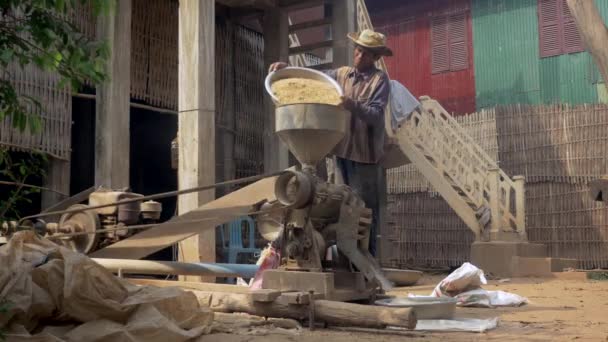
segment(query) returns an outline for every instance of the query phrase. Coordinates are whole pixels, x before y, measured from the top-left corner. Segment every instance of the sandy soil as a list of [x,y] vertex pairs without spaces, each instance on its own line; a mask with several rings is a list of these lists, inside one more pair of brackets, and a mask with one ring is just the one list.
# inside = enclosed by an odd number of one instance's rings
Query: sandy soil
[[[500,324],[497,329],[484,333],[447,333],[407,332],[400,335],[394,335],[377,332],[370,333],[337,331],[327,329],[314,331],[277,328],[270,329],[261,327],[233,329],[231,333],[216,333],[203,337],[200,341],[242,342],[247,341],[272,342],[279,341],[322,341],[349,342],[358,341],[363,342],[380,340],[385,341],[438,341],[442,340],[459,341],[486,341],[491,340],[538,341],[556,340],[563,341],[579,340],[584,341],[608,341],[608,281],[594,281],[524,278],[501,283],[492,280],[485,288],[491,290],[497,289],[512,292],[527,297],[531,303],[518,308],[487,309],[481,308],[458,308],[456,314],[459,317],[485,318],[500,317]],[[424,277],[416,287],[400,288],[390,294],[405,295],[411,293],[428,295],[442,277]]]

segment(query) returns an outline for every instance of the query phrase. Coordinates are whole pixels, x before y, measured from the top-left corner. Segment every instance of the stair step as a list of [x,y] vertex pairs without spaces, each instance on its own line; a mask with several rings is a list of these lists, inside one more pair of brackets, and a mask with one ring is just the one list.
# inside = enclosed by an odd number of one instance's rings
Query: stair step
[[543,258],[533,257],[524,257],[514,256],[512,259],[512,273],[514,277],[551,277],[553,272],[561,272],[565,269],[571,268],[575,269],[578,263],[576,259],[555,258],[547,257]]

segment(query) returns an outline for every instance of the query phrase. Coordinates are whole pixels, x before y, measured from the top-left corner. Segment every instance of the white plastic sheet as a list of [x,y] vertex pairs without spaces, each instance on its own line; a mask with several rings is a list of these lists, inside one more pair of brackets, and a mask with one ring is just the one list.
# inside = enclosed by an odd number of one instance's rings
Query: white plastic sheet
[[442,320],[419,320],[415,329],[417,331],[455,331],[478,332],[483,332],[494,329],[499,325],[499,318],[492,318],[490,319],[464,319]]
[[[519,306],[528,303],[527,298],[521,296],[503,291],[488,291],[480,287],[488,283],[482,270],[467,262],[442,280],[435,288],[431,294],[431,297],[455,297],[458,301],[457,306],[495,307],[500,306]],[[409,297],[420,297],[410,294]]]

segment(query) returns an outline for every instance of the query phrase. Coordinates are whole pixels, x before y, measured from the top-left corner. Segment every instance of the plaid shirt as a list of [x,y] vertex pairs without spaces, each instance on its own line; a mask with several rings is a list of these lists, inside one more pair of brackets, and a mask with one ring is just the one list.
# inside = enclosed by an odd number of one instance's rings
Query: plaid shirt
[[336,156],[361,163],[376,164],[383,155],[385,138],[385,125],[384,114],[389,98],[390,87],[388,75],[375,67],[363,73],[359,72],[353,67],[343,67],[333,70],[324,71],[328,75],[337,80],[344,90],[344,94],[356,102],[355,108],[351,113],[351,119],[349,128],[340,144],[332,151]]

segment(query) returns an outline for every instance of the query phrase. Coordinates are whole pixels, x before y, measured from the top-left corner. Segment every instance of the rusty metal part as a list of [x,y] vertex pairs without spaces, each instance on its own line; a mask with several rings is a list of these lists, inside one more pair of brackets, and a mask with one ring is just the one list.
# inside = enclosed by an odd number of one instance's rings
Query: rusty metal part
[[[139,198],[133,198],[119,201],[115,203],[111,203],[89,207],[88,209],[98,209],[130,203],[164,198],[208,190],[220,187],[256,181],[264,178],[273,177],[281,174],[284,171],[278,171],[272,173],[261,175],[246,177],[238,179],[216,183],[214,184],[167,192],[150,195]],[[79,212],[87,209],[67,209],[69,210],[52,211],[24,217],[18,221],[20,226],[25,220],[55,215]]]
[[99,241],[97,231],[101,226],[99,217],[94,210],[87,210],[91,207],[81,204],[77,204],[70,207],[73,210],[78,209],[78,212],[73,212],[62,215],[59,223],[55,226],[47,223],[47,230],[51,236],[55,233],[86,233],[81,235],[62,239],[60,241],[67,247],[75,251],[85,254],[90,252],[95,249]]
[[159,220],[161,215],[162,210],[162,206],[160,202],[150,200],[145,202],[141,203],[140,207],[140,211],[142,216],[142,219],[147,220]]
[[302,172],[294,171],[284,171],[277,179],[275,186],[275,195],[280,203],[291,206],[297,209],[305,207],[312,199],[313,193],[314,195],[313,181],[309,175]]

